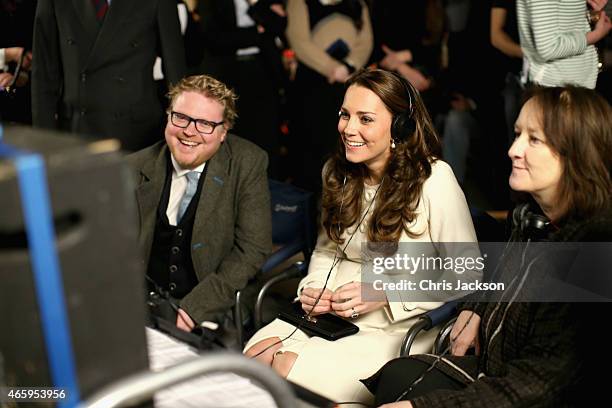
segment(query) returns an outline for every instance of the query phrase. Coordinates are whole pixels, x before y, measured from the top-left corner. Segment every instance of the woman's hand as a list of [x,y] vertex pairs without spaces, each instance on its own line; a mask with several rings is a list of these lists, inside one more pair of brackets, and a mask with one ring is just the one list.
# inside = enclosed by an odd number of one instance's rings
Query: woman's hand
[[13,79],[13,75],[9,73],[5,72],[0,72],[0,87],[4,88],[8,86],[12,81]]
[[343,83],[347,80],[350,74],[348,68],[344,65],[337,65],[331,72],[328,76],[328,81],[331,85],[332,84],[336,82]]
[[[328,289],[324,289],[322,294],[318,302],[316,302],[321,292],[321,288],[315,288],[305,287],[302,291],[299,299],[302,305],[303,310],[313,316],[332,312],[331,305],[331,300],[333,292]],[[310,314],[310,312],[315,304],[314,310]]]
[[[270,5],[270,10],[276,14],[281,17],[287,17],[285,9],[283,5],[278,3],[276,3]],[[600,1],[602,0],[598,0]]]
[[[366,286],[359,282],[352,282],[342,286],[335,291],[331,299],[331,307],[338,316],[349,318],[354,318],[358,316],[381,308],[389,304],[385,296],[372,289],[370,290],[371,286]],[[373,294],[367,297],[372,301],[366,301],[362,300],[362,294],[363,290],[369,291]]]
[[603,9],[607,3],[608,0],[587,0],[587,3],[591,6],[592,10],[598,12],[602,10],[604,10]]
[[[602,39],[607,36],[611,29],[612,29],[612,25],[610,19],[603,10],[599,12],[599,16],[595,25],[594,30],[587,34],[587,35],[592,33],[592,44],[594,44]],[[587,39],[588,42],[588,36]]]
[[479,315],[472,311],[465,310],[460,313],[451,330],[451,355],[464,356],[466,352],[470,347],[475,347],[476,355],[480,355],[479,335],[479,328],[481,319]]

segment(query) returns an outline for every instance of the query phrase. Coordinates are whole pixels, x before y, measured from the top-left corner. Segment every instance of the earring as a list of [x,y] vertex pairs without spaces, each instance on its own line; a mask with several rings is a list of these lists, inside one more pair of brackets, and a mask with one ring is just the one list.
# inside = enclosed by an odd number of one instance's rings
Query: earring
[[395,149],[396,147],[395,141],[392,139],[391,142],[391,149]]

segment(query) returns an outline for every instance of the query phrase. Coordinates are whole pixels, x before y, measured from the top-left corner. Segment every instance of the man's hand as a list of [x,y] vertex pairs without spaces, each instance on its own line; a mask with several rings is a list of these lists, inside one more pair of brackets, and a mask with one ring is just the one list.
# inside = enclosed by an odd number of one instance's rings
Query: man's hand
[[[332,297],[332,301],[331,306],[336,315],[347,318],[354,317],[379,309],[387,305],[388,302],[385,296],[359,282],[352,282],[342,286],[335,291]],[[368,301],[364,301],[362,298],[363,291],[369,291],[372,295]]]
[[22,47],[8,47],[10,48],[5,48],[5,61],[8,62],[18,62],[24,50]]
[[13,75],[9,73],[5,72],[0,72],[0,87],[4,88],[8,86],[12,81],[13,79]]
[[459,315],[453,326],[450,336],[451,340],[451,354],[457,356],[464,356],[466,352],[470,347],[475,347],[476,355],[480,355],[479,335],[478,337],[481,318],[478,314],[468,310],[464,310]]
[[187,332],[191,332],[194,327],[195,327],[195,323],[193,321],[189,316],[183,309],[180,308],[178,309],[176,325],[178,328]]
[[[306,287],[302,291],[299,299],[302,305],[303,310],[308,313],[312,310],[318,297],[321,292],[321,288],[313,288]],[[331,312],[331,300],[333,292],[328,289],[325,289],[314,309],[310,315],[313,316],[317,315]]]

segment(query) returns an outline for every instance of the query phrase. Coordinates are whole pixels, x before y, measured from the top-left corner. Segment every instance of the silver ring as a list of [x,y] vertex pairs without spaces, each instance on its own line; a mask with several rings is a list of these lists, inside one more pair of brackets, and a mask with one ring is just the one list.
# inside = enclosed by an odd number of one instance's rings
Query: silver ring
[[350,317],[353,319],[357,318],[359,315],[359,313],[355,311],[354,307],[351,308],[352,312],[352,313]]

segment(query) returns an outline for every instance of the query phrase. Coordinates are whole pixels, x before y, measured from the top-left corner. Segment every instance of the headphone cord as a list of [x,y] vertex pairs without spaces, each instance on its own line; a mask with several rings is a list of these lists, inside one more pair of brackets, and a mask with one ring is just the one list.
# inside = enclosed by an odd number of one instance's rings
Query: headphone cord
[[435,359],[421,374],[421,375],[414,380],[395,400],[395,402],[401,401],[405,396],[413,390],[415,386],[419,384],[425,377],[428,373],[432,371],[435,367],[450,350],[453,342],[460,336],[469,324],[475,313],[474,311],[470,311],[470,315],[463,326],[455,337],[450,339],[449,343],[446,347]]
[[[311,309],[303,318],[306,321],[310,321],[310,317],[321,298],[330,278],[332,270],[341,262],[342,258],[338,257],[339,244],[337,242],[332,264],[328,272],[323,286],[314,304]],[[357,231],[365,219],[371,208],[379,191],[380,188],[384,182],[384,176],[377,188],[373,197],[353,232],[346,243],[341,252],[344,253]],[[290,334],[282,339],[280,339],[265,348],[250,358],[253,359],[259,356],[275,346],[282,343],[290,338],[302,327],[301,321]],[[345,182],[343,182],[343,187],[342,191],[344,192],[344,188]],[[343,201],[342,199],[340,208],[342,208]]]
[[[472,309],[467,320],[457,335],[453,338],[451,338],[448,345],[422,373],[419,377],[418,377],[397,397],[396,402],[400,401],[409,393],[414,389],[414,387],[420,383],[428,373],[432,371],[435,367],[450,350],[453,342],[460,336],[469,324],[475,313]],[[507,255],[507,252],[510,244],[516,242],[513,240],[520,237],[515,235],[516,230],[513,230],[509,239],[505,246],[499,261],[496,266],[494,271],[492,272],[492,276],[496,276],[498,268],[500,268],[501,262]],[[523,251],[521,263],[521,268],[525,260],[525,251]],[[483,355],[486,354],[486,348],[484,348]],[[485,328],[485,332],[487,332],[489,328]],[[527,245],[529,244],[530,240],[528,240]],[[485,297],[483,293],[481,297]],[[515,281],[513,280],[511,284]]]

